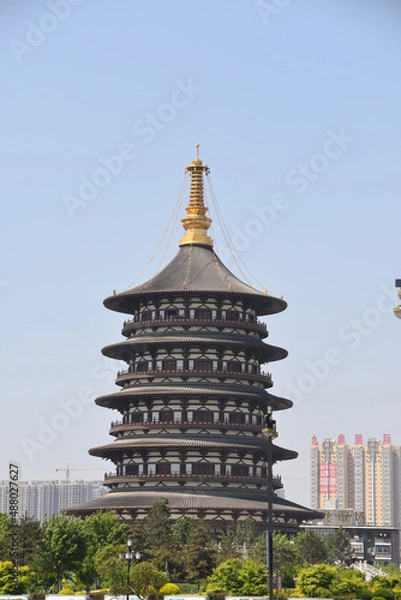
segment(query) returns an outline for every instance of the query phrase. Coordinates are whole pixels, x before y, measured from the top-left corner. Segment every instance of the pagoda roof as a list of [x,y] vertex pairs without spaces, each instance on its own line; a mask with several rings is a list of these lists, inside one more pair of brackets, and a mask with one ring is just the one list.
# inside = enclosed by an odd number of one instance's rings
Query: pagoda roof
[[[133,490],[121,491],[112,491],[101,497],[68,509],[68,514],[75,514],[79,515],[99,510],[114,510],[118,511],[141,510],[148,511],[154,504],[162,499],[167,499],[170,511],[189,509],[207,511],[221,511],[230,510],[241,512],[264,512],[268,510],[267,498],[265,493],[249,492],[242,494],[236,490],[234,494],[225,489],[224,495],[212,492],[204,493],[197,492],[192,493],[187,489],[182,492],[162,491],[159,487],[158,491]],[[299,522],[318,518],[322,518],[322,513],[311,509],[274,495],[273,504],[273,512],[276,518],[282,515],[285,518],[291,518]]]
[[173,398],[189,395],[194,396],[201,396],[205,395],[219,397],[223,396],[240,399],[245,398],[249,400],[262,401],[264,406],[270,405],[274,411],[290,408],[293,404],[291,400],[273,395],[269,393],[263,388],[251,388],[250,386],[236,385],[229,386],[225,384],[220,386],[212,384],[193,384],[189,385],[185,383],[181,385],[171,384],[156,384],[152,383],[151,385],[136,385],[107,395],[101,396],[96,399],[96,404],[107,407],[118,406],[119,401],[123,400],[127,401],[136,396],[154,396],[164,397],[167,395]]
[[141,301],[154,295],[179,294],[222,294],[228,297],[238,297],[248,301],[255,309],[258,315],[274,314],[285,310],[287,303],[282,299],[256,289],[241,281],[225,266],[211,247],[197,244],[181,246],[177,254],[165,268],[148,281],[136,287],[111,296],[104,300],[104,305],[108,308],[117,312],[133,314]]
[[103,354],[111,358],[121,358],[124,350],[130,349],[136,352],[142,352],[147,350],[151,347],[170,345],[179,347],[187,345],[203,345],[212,346],[221,345],[232,348],[247,348],[259,353],[264,362],[276,361],[285,358],[288,354],[287,350],[282,348],[264,343],[260,338],[252,337],[240,334],[236,334],[201,332],[192,333],[180,332],[172,332],[160,333],[158,332],[152,335],[145,334],[132,337],[117,343],[109,345],[102,349]]
[[[193,449],[204,448],[222,450],[226,449],[235,451],[242,450],[261,452],[267,451],[267,446],[269,442],[267,438],[258,438],[239,436],[234,437],[216,436],[211,435],[203,436],[191,436],[189,439],[180,435],[171,434],[152,436],[149,433],[145,436],[139,436],[127,438],[120,438],[109,444],[89,449],[89,454],[93,456],[104,457],[111,456],[117,451],[120,455],[124,450],[139,449],[143,449],[173,447]],[[273,444],[273,454],[275,462],[281,460],[291,460],[297,458],[298,453],[294,451]]]

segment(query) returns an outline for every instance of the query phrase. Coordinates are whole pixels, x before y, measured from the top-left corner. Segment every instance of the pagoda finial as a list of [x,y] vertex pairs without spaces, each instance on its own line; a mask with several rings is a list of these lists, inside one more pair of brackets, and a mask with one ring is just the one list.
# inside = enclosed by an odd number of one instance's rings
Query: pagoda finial
[[186,232],[180,241],[180,246],[192,244],[213,246],[213,241],[207,233],[212,221],[206,214],[208,210],[204,203],[204,187],[203,185],[204,173],[209,174],[209,168],[199,158],[199,143],[196,143],[196,159],[185,169],[185,173],[189,172],[191,177],[190,196],[189,204],[186,208],[187,216],[181,220]]

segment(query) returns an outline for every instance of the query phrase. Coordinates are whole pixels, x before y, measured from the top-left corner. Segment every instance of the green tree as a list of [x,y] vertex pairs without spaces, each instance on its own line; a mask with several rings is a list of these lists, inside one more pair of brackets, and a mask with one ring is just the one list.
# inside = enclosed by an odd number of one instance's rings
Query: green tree
[[318,534],[312,531],[298,533],[294,541],[294,545],[298,558],[299,564],[320,564],[326,562],[328,557],[327,549],[323,538]]
[[224,533],[220,536],[218,545],[217,556],[217,564],[220,564],[230,559],[235,558],[240,558],[241,554],[240,547],[236,535],[236,529],[234,525],[228,527]]
[[156,598],[158,590],[168,583],[168,579],[164,572],[158,569],[150,562],[138,562],[132,570],[132,583],[131,590],[143,598]]
[[331,594],[335,597],[341,597],[366,599],[371,597],[371,593],[368,586],[365,581],[363,574],[352,569],[337,569],[337,575],[330,586]]
[[62,515],[53,515],[50,519],[43,524],[42,551],[38,559],[37,566],[43,582],[46,587],[51,586],[57,583],[59,590],[61,586],[61,581],[63,577],[67,576],[69,572],[76,570],[84,559],[87,551],[87,537],[82,520]]
[[217,567],[207,581],[205,589],[207,594],[247,595],[265,595],[268,591],[268,578],[266,568],[260,563],[250,560],[241,561],[238,557],[227,561]]
[[18,525],[19,559],[19,565],[31,565],[38,562],[42,546],[42,537],[43,533],[41,523],[25,514],[20,520]]
[[0,513],[0,561],[7,561],[10,557],[10,552],[11,548],[10,541],[10,535],[11,521],[9,517],[6,513]]
[[242,549],[243,556],[248,557],[248,556],[254,547],[257,541],[261,534],[257,532],[255,521],[249,516],[243,521],[236,522],[235,527],[235,542],[238,548]]
[[127,564],[123,557],[126,550],[126,546],[118,545],[108,545],[98,549],[94,557],[94,566],[96,571],[100,577],[101,581],[101,587],[110,589],[110,593],[119,594],[127,593],[128,586],[127,577]]
[[162,499],[153,505],[147,517],[143,522],[143,537],[142,535],[143,546],[141,552],[145,560],[151,559],[158,569],[164,570],[173,568],[173,558],[176,553],[174,551],[174,538],[172,532],[172,524],[168,507],[168,500]]
[[211,535],[210,530],[203,520],[198,520],[196,526],[191,533],[185,546],[184,557],[186,571],[189,578],[196,581],[202,580],[209,576],[216,565],[216,545]]
[[297,579],[297,586],[302,595],[311,598],[331,598],[331,587],[336,578],[337,572],[335,567],[325,564],[321,564],[302,569],[299,573]]
[[355,557],[353,555],[353,551],[348,534],[344,529],[340,527],[332,534],[326,537],[325,542],[328,562],[332,564],[339,564],[342,566],[349,566],[355,561]]
[[129,527],[121,522],[116,514],[109,510],[105,512],[97,512],[87,517],[83,522],[83,526],[87,540],[87,550],[84,558],[81,564],[77,567],[76,572],[78,580],[88,592],[91,586],[97,581],[98,575],[95,565],[95,556],[99,549],[108,546],[117,546],[126,544],[129,536]]
[[183,516],[176,521],[172,526],[171,530],[175,543],[179,548],[183,548],[187,542],[189,538],[192,533],[196,528],[198,520],[194,518],[187,516]]

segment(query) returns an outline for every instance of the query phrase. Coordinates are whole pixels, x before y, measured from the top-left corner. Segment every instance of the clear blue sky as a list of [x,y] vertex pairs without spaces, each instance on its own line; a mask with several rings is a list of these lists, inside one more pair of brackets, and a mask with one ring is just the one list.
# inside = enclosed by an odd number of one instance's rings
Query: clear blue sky
[[[194,143],[201,142],[201,156],[209,165],[219,207],[243,261],[265,288],[289,301],[288,310],[269,319],[270,342],[289,349],[287,360],[269,366],[275,382],[274,392],[294,398],[295,407],[278,415],[279,443],[300,452],[298,460],[277,466],[284,479],[288,499],[309,504],[309,444],[313,433],[321,440],[343,433],[351,444],[357,432],[368,438],[390,433],[394,444],[401,444],[399,420],[399,360],[401,325],[390,308],[398,302],[393,280],[400,276],[400,205],[401,7],[393,0],[293,0],[180,2],[105,0],[3,0],[1,4],[1,194],[2,216],[0,278],[1,337],[2,458],[0,478],[8,478],[8,460],[20,462],[22,479],[57,478],[56,467],[110,469],[99,460],[88,456],[87,448],[109,442],[108,423],[119,416],[84,400],[113,390],[111,362],[101,358],[100,347],[119,340],[123,316],[106,311],[101,301],[115,289],[122,290],[142,271],[162,236],[180,190],[184,168],[194,157]],[[74,471],[76,477],[99,478],[102,471]],[[225,254],[218,227],[213,228],[218,250]],[[125,157],[108,164],[114,175],[103,166],[117,152]],[[43,431],[54,423],[60,431]],[[229,257],[226,265],[237,270]]]

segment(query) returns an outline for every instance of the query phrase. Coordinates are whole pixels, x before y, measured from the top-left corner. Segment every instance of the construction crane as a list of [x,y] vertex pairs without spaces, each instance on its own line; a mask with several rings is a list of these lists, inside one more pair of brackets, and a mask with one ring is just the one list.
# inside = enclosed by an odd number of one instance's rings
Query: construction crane
[[70,472],[75,471],[93,471],[95,470],[104,471],[104,468],[84,468],[80,469],[70,468],[69,464],[68,463],[66,468],[55,468],[56,472],[61,471],[65,471],[66,475],[66,478],[65,480],[68,484],[70,481]]

